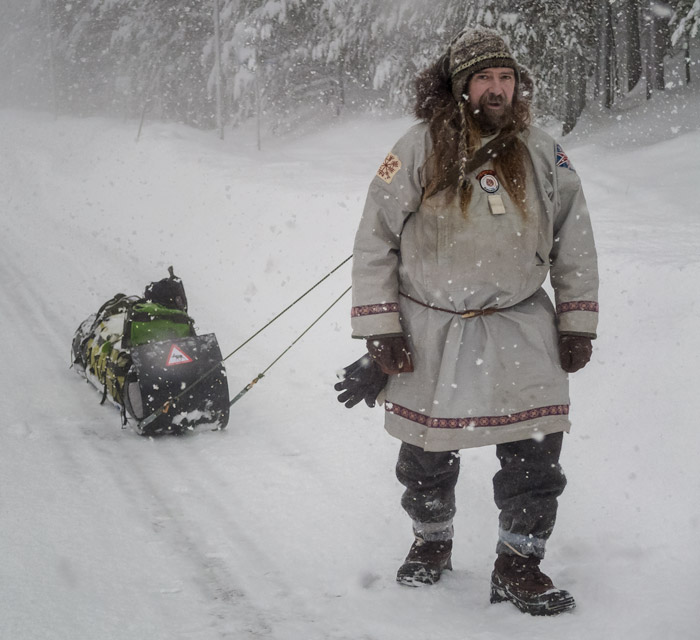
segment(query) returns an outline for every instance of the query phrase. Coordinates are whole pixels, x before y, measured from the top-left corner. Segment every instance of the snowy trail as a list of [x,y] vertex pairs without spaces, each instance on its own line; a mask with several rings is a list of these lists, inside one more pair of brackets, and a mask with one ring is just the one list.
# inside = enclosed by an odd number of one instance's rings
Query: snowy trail
[[[39,291],[29,286],[4,259],[0,299],[13,302],[4,306],[0,330],[11,337],[11,362],[20,365],[13,369],[19,380],[32,382],[16,386],[23,395],[10,399],[28,418],[8,424],[3,446],[2,512],[29,514],[3,531],[2,548],[10,553],[9,575],[20,577],[20,584],[6,582],[9,598],[2,598],[9,611],[21,612],[28,605],[42,612],[38,626],[25,631],[26,617],[5,630],[14,638],[125,638],[218,638],[268,635],[275,611],[268,611],[270,591],[279,594],[303,621],[305,607],[255,536],[255,528],[241,524],[240,506],[247,502],[237,487],[235,474],[224,475],[216,467],[217,450],[230,434],[213,432],[169,440],[150,441],[118,429],[119,415],[112,407],[98,405],[99,394],[66,368],[65,345],[49,321],[51,317]],[[73,406],[75,414],[55,414],[56,407]]]
[[[183,450],[188,443],[150,442],[118,429],[119,415],[113,408],[100,406],[98,393],[67,369],[66,345],[57,326],[64,330],[43,294],[3,259],[0,297],[4,303],[0,331],[11,338],[7,343],[19,394],[2,402],[18,403],[15,416],[26,416],[7,426],[3,447],[2,512],[29,515],[3,528],[3,547],[10,559],[8,573],[16,579],[4,582],[3,600],[9,611],[21,613],[3,638],[139,637],[170,638],[178,636],[195,638],[232,637],[266,628],[265,622],[247,602],[239,580],[209,549],[206,523],[225,523],[247,554],[257,550],[239,533],[216,499],[217,492],[204,490],[202,479],[212,473],[205,452]],[[25,625],[32,612],[41,612],[36,627]],[[75,413],[67,415],[60,408],[72,407]],[[190,490],[197,489],[197,499],[190,499]]]
[[[98,406],[99,394],[68,369],[69,337],[75,328],[76,318],[65,312],[67,294],[81,295],[72,281],[56,292],[56,277],[82,271],[80,247],[90,239],[79,224],[67,230],[59,215],[64,201],[50,198],[52,179],[71,192],[71,183],[61,184],[39,146],[4,157],[5,192],[14,200],[14,216],[5,219],[4,250],[1,255],[0,330],[6,339],[3,383],[2,414],[9,418],[3,448],[2,513],[25,515],[3,528],[2,547],[11,558],[5,574],[16,579],[3,581],[3,609],[13,614],[4,618],[2,637],[25,638],[174,638],[215,638],[267,635],[274,612],[265,614],[270,590],[283,594],[303,619],[303,607],[255,540],[254,530],[240,524],[235,476],[225,477],[211,465],[225,433],[205,433],[189,439],[147,441],[119,428],[119,415],[112,407]],[[61,268],[52,272],[54,241],[75,232],[72,245],[61,250]],[[257,572],[241,571],[253,557]],[[112,255],[116,273],[127,265]],[[54,164],[62,153],[55,149]]]
[[[219,145],[210,135],[171,125],[151,125],[136,146],[131,125],[100,119],[54,121],[46,115],[0,112],[0,232],[0,328],[5,366],[0,367],[2,433],[0,453],[0,637],[15,640],[161,639],[388,640],[407,637],[484,640],[557,638],[626,640],[691,639],[700,621],[695,605],[700,594],[697,547],[700,431],[696,429],[692,399],[700,380],[697,371],[700,263],[696,181],[700,168],[697,130],[670,141],[617,150],[586,139],[565,147],[583,178],[597,233],[603,279],[601,330],[591,366],[575,376],[572,386],[574,429],[565,444],[563,462],[569,480],[547,561],[549,572],[578,598],[577,612],[551,620],[527,619],[511,607],[487,603],[497,517],[489,484],[497,463],[490,449],[464,452],[456,525],[455,568],[434,589],[401,589],[393,576],[410,543],[410,526],[399,506],[400,489],[392,474],[398,444],[381,431],[381,411],[340,408],[331,389],[334,370],[360,356],[362,345],[350,340],[346,299],[236,406],[226,432],[199,431],[181,438],[144,439],[120,427],[118,412],[68,367],[71,337],[79,322],[115,292],[138,293],[172,263],[184,281],[199,331],[215,331],[225,354],[348,255],[369,177],[408,122],[351,122],[256,153],[238,139]],[[232,394],[253,378],[347,285],[347,269],[227,365]],[[656,179],[680,152],[685,158],[670,181]]]

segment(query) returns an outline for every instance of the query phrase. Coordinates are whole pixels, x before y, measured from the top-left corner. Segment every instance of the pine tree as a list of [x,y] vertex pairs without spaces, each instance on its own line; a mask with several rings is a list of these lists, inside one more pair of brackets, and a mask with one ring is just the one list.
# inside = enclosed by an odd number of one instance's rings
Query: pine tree
[[692,39],[696,38],[700,32],[700,0],[679,0],[676,4],[673,15],[670,21],[670,25],[673,30],[671,41],[674,46],[683,46],[685,54],[686,83],[691,83],[691,70],[690,43]]
[[51,34],[49,8],[45,0],[4,0],[0,5],[0,80],[2,87],[0,94],[0,104],[7,106],[19,106],[28,105],[46,108],[53,103],[53,79],[51,75],[51,60],[53,53]]
[[623,9],[625,21],[627,28],[627,43],[626,54],[627,90],[632,91],[641,79],[643,74],[640,23],[641,19],[640,14],[640,0],[627,0]]
[[552,116],[563,123],[563,134],[571,131],[585,105],[587,82],[596,40],[596,33],[594,29],[595,5],[592,0],[553,3],[542,0],[514,0],[501,4],[497,22],[498,29],[509,35],[513,50],[519,61],[531,71],[536,88],[534,100],[535,112],[541,116]]
[[635,0],[471,0],[434,0],[430,2],[375,0],[218,0],[221,43],[215,43],[214,0],[28,0],[5,0],[0,5],[0,78],[4,82],[3,100],[20,99],[82,114],[103,113],[136,117],[149,111],[152,117],[175,120],[204,128],[240,123],[254,116],[276,130],[298,126],[305,118],[334,117],[346,111],[411,112],[415,76],[436,59],[462,27],[481,25],[498,29],[506,37],[519,61],[531,70],[536,86],[534,101],[536,116],[561,120],[565,133],[574,127],[592,85],[601,104],[610,107],[646,77],[648,93],[664,88],[664,58],[671,46],[687,48],[700,29],[700,0],[677,0],[671,3]]

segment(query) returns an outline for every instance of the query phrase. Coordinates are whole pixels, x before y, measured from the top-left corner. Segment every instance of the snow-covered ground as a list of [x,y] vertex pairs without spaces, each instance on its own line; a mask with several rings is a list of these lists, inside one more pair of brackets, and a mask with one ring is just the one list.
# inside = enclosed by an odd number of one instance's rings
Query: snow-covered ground
[[[0,112],[0,389],[1,442],[0,451],[0,637],[9,640],[199,640],[265,638],[278,640],[527,639],[684,640],[698,637],[700,586],[700,487],[697,389],[700,385],[700,99],[696,91],[682,90],[610,115],[590,114],[563,144],[586,187],[599,249],[602,281],[600,334],[590,366],[572,377],[572,433],[566,437],[562,463],[569,479],[544,569],[577,597],[576,612],[551,619],[530,618],[507,604],[489,605],[488,584],[494,553],[498,517],[491,498],[491,477],[498,467],[492,448],[463,452],[453,570],[431,589],[397,587],[393,577],[412,540],[410,523],[399,506],[401,489],[392,472],[399,444],[382,431],[382,409],[346,409],[334,399],[335,371],[363,353],[363,343],[350,340],[348,297],[319,322],[233,409],[225,432],[201,430],[184,437],[143,438],[120,426],[119,414],[69,367],[70,342],[79,323],[116,292],[138,294],[172,264],[184,281],[199,332],[215,332],[225,355],[350,254],[367,186],[377,167],[410,120],[356,119],[303,136],[265,141],[262,153],[241,133],[221,142],[212,134],[150,122],[136,143],[136,123],[102,119],[78,119],[12,111]],[[295,309],[226,363],[232,395],[269,364],[350,283],[347,264]]]

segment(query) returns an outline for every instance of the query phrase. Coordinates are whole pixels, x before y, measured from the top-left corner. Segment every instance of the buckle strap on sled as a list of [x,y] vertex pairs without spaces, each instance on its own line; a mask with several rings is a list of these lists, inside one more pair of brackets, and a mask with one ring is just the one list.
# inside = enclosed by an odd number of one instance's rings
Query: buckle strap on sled
[[400,295],[426,308],[452,314],[457,315],[464,319],[469,319],[480,316],[489,316],[501,310],[494,307],[483,309],[458,311],[446,309],[422,302],[400,291]]

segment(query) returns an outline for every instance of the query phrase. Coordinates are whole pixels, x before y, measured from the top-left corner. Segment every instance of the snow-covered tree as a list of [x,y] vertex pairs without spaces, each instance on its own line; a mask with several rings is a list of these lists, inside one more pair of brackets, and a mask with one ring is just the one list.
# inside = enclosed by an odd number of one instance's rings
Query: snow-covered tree
[[563,122],[564,133],[572,129],[585,104],[587,81],[593,67],[592,60],[595,54],[595,3],[591,0],[552,3],[545,0],[512,0],[500,3],[496,26],[510,37],[510,42],[516,56],[530,71],[535,82],[536,90],[534,103],[537,114],[555,116]]
[[28,105],[53,108],[53,80],[51,75],[53,50],[51,21],[44,0],[4,0],[0,5],[0,80],[2,87],[0,94],[0,105]]
[[608,108],[645,78],[650,92],[664,89],[664,58],[672,43],[684,48],[700,29],[700,0],[562,0],[556,3],[545,0],[329,0],[218,0],[220,43],[215,43],[214,0],[4,0],[0,5],[0,79],[4,85],[3,97],[80,113],[106,113],[137,117],[148,110],[152,117],[176,120],[207,129],[216,125],[216,88],[223,86],[220,112],[225,124],[238,124],[254,117],[276,130],[298,126],[303,118],[333,117],[345,111],[409,112],[414,102],[414,79],[464,26],[490,26],[504,33],[519,60],[531,70],[536,85],[535,106],[538,116],[556,118],[570,131],[590,94]]
[[675,5],[671,23],[674,28],[672,36],[672,42],[675,46],[682,42],[684,38],[696,38],[700,32],[700,0],[681,0]]
[[130,8],[119,16],[110,40],[110,53],[114,61],[114,78],[120,82],[131,113],[137,112],[145,106],[151,108],[156,116],[173,119],[206,128],[215,126],[215,100],[208,84],[213,59],[206,61],[205,46],[214,34],[213,4],[196,0],[178,0],[169,2],[165,9],[161,3],[123,0]]
[[679,0],[676,4],[670,24],[673,31],[671,39],[674,47],[682,47],[685,51],[685,55],[686,83],[691,82],[691,69],[690,44],[693,39],[697,39],[700,34],[700,0]]

